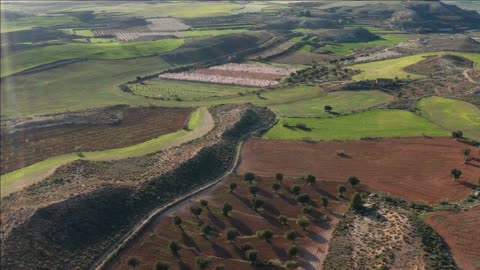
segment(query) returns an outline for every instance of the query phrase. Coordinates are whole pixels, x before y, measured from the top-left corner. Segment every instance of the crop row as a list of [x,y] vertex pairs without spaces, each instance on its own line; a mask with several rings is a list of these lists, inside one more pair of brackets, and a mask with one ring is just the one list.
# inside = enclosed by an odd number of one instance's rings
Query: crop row
[[250,59],[263,58],[268,58],[277,55],[286,51],[292,47],[294,44],[295,46],[295,42],[287,41],[266,50],[261,51],[252,55],[249,57]]
[[186,30],[192,28],[188,25],[187,25],[175,18],[156,18],[154,19],[148,19],[147,21],[151,23],[148,26],[149,29],[153,31],[177,31]]

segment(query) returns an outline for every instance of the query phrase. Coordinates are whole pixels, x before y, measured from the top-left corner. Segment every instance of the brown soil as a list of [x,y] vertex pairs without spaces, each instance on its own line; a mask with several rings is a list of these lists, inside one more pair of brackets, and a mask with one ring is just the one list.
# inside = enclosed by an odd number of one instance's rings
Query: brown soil
[[[52,120],[50,125],[41,125],[35,126],[34,122],[28,123],[29,128],[18,130],[18,125],[14,133],[9,133],[6,129],[2,129],[1,140],[2,149],[0,158],[2,173],[6,173],[60,154],[75,152],[77,147],[81,147],[83,151],[91,151],[118,148],[140,143],[167,133],[170,133],[183,128],[192,109],[190,108],[135,107],[137,108],[128,108],[118,111],[119,117],[112,122],[91,120],[91,122],[71,122],[63,121],[68,117]],[[42,119],[43,123],[48,122]]]
[[415,64],[406,67],[405,71],[418,74],[435,76],[436,75],[457,74],[461,74],[465,69],[469,69],[474,67],[474,62],[470,60],[463,57],[452,55],[448,55],[434,56],[428,57],[421,61]]
[[[438,202],[443,199],[454,201],[461,199],[468,195],[475,186],[480,160],[478,154],[473,154],[474,159],[467,164],[463,163],[462,149],[471,147],[472,153],[476,153],[475,148],[449,138],[390,138],[384,139],[307,142],[300,141],[282,140],[252,139],[246,142],[242,150],[242,163],[236,172],[243,173],[248,171],[267,176],[273,175],[279,170],[289,176],[300,176],[306,174],[312,174],[321,179],[339,181],[346,181],[349,176],[357,176],[364,183],[375,189],[387,192],[411,201],[422,200],[432,203]],[[459,181],[453,181],[449,171],[454,168],[459,168],[463,173]],[[348,156],[342,157],[336,154],[336,150],[344,150]]]
[[[321,181],[311,186],[305,184],[304,180],[288,178],[283,181],[282,187],[277,195],[270,186],[276,181],[272,178],[264,178],[257,181],[257,185],[260,189],[257,196],[265,201],[265,206],[257,212],[252,209],[250,205],[251,196],[248,190],[249,184],[238,176],[228,176],[225,180],[207,195],[193,199],[190,203],[177,208],[162,216],[133,243],[121,255],[110,269],[125,269],[129,256],[137,256],[141,258],[143,264],[137,269],[152,269],[157,260],[167,261],[172,265],[172,269],[196,269],[195,262],[195,257],[200,255],[212,258],[213,265],[224,264],[226,269],[256,269],[245,260],[242,250],[243,245],[248,243],[258,250],[259,260],[266,261],[277,258],[282,263],[295,258],[291,258],[286,254],[287,248],[293,244],[284,237],[285,232],[292,229],[296,231],[299,237],[294,241],[301,251],[297,260],[300,266],[306,269],[321,269],[321,264],[326,253],[333,228],[347,208],[345,204],[346,199],[336,200],[336,187],[339,182]],[[302,214],[302,205],[295,202],[294,195],[288,189],[294,184],[299,184],[303,192],[309,194],[312,199],[315,210],[309,217],[312,221],[309,231],[305,231],[296,224],[297,217]],[[207,223],[214,227],[215,232],[207,238],[200,233],[198,220],[189,211],[190,206],[198,203],[201,198],[209,201],[209,211],[204,209],[200,217],[201,222]],[[183,247],[179,258],[172,256],[168,248],[168,240],[178,240]],[[233,227],[238,229],[241,235],[234,243],[229,243],[224,236],[224,230],[229,227]],[[274,234],[274,238],[269,243],[255,235],[256,230],[270,229]],[[184,233],[171,222],[173,214],[182,217]],[[222,215],[222,208],[225,201],[233,205],[233,210],[228,217]],[[326,209],[320,206],[320,196],[328,196],[330,203]],[[275,219],[279,215],[284,215],[288,217],[288,226],[282,225]],[[237,183],[238,187],[234,193],[228,193],[228,185],[233,182]],[[328,221],[322,222],[314,220],[324,215],[328,217]]]
[[468,270],[476,270],[480,269],[480,206],[477,206],[466,211],[457,213],[455,212],[440,212],[432,213],[427,216],[426,221],[445,241],[450,248],[456,262],[461,269]]

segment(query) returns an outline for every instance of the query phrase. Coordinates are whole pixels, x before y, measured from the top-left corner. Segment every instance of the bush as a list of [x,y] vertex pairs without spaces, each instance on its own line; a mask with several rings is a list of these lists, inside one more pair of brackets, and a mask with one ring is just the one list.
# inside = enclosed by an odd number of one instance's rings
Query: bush
[[170,264],[164,261],[157,261],[155,265],[155,270],[169,270],[170,268]]
[[231,228],[227,228],[224,233],[226,238],[228,241],[232,241],[236,239],[240,234],[240,233],[236,228],[230,227]]
[[256,175],[255,174],[251,172],[247,172],[246,174],[245,172],[244,179],[246,181],[251,182],[256,179]]
[[351,186],[355,186],[359,184],[360,182],[360,181],[357,177],[353,176],[351,176],[348,178],[348,182],[349,182]]
[[204,225],[203,223],[200,229],[202,233],[206,236],[207,236],[213,231],[213,227],[211,227],[208,223],[204,223]]
[[359,209],[363,208],[363,204],[362,199],[360,193],[356,192],[357,193],[354,193],[351,199],[350,204],[350,208],[356,211],[361,210]]
[[223,214],[223,215],[228,216],[228,213],[233,210],[233,206],[227,202],[228,203],[225,203],[222,210]]
[[234,192],[234,190],[239,186],[235,183],[231,183],[229,186],[229,192]]
[[302,212],[305,214],[309,214],[313,213],[314,209],[312,206],[308,205],[307,204],[304,208],[303,206]]
[[210,266],[211,262],[211,259],[203,256],[198,256],[195,258],[195,262],[198,268],[201,269],[205,269]]
[[285,178],[284,177],[283,173],[277,173],[275,177],[277,179],[275,180],[281,181]]
[[300,217],[297,221],[297,225],[298,225],[304,229],[306,230],[310,224],[310,223],[309,219],[308,219],[304,217]]
[[311,185],[315,184],[316,180],[316,177],[312,175],[308,175],[306,178],[306,182],[310,185]]
[[310,202],[310,198],[308,194],[304,193],[301,194],[297,196],[296,195],[296,199],[299,203],[304,204],[308,203]]
[[169,243],[169,248],[171,251],[173,255],[178,255],[178,254],[181,249],[181,247],[177,240],[171,240]]
[[291,188],[292,193],[297,194],[300,192],[301,188],[299,185],[293,185]]
[[285,233],[285,238],[291,241],[294,241],[296,239],[297,235],[297,234],[294,230],[290,230]]
[[298,265],[297,261],[293,260],[290,260],[285,263],[286,268],[291,269],[295,269],[299,266]]
[[246,251],[245,254],[246,259],[250,261],[251,262],[255,262],[257,260],[258,252],[259,251],[252,249],[250,249]]
[[284,215],[280,215],[277,217],[277,221],[278,220],[280,224],[285,225],[289,224],[288,223],[288,218]]
[[295,245],[293,245],[289,247],[287,251],[287,252],[290,257],[294,257],[298,255],[299,251],[298,247]]

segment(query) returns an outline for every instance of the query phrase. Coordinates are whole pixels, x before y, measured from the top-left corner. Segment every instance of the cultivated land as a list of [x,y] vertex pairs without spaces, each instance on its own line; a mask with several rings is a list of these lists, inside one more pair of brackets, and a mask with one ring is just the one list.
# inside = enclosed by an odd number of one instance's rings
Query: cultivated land
[[[237,171],[239,174],[251,171],[263,176],[275,174],[280,167],[283,173],[290,177],[297,177],[307,174],[311,174],[322,180],[342,181],[346,182],[349,176],[356,176],[365,184],[376,190],[387,192],[411,201],[425,201],[431,203],[437,203],[442,200],[457,201],[462,199],[471,192],[478,177],[478,154],[474,153],[475,148],[449,138],[430,138],[398,138],[320,142],[308,142],[284,140],[260,139],[252,139],[246,142],[242,150],[242,161]],[[476,159],[472,159],[470,163],[464,164],[464,158],[462,152],[463,148],[469,148]],[[459,181],[454,181],[450,175],[450,169],[459,168],[463,173]],[[337,151],[345,151],[345,156],[337,155]]]
[[476,140],[480,140],[480,110],[477,106],[461,101],[453,99],[449,99],[438,97],[430,97],[421,100],[417,105],[421,112],[422,116],[447,130],[461,130],[465,136]]
[[469,53],[449,52],[433,52],[431,53],[424,53],[393,59],[385,60],[350,66],[350,68],[355,69],[359,69],[363,72],[359,74],[354,76],[353,75],[353,79],[358,81],[363,80],[367,80],[381,78],[412,78],[412,79],[425,77],[426,76],[415,74],[409,73],[403,70],[406,66],[412,65],[422,60],[427,56],[448,54],[462,56],[476,62],[480,61],[480,54]]
[[381,46],[387,47],[388,46],[392,46],[397,44],[401,42],[407,41],[410,39],[399,35],[395,36],[396,35],[380,35],[380,39],[378,40],[368,42],[346,43],[342,43],[328,44],[324,46],[317,49],[316,52],[325,53],[333,53],[339,55],[347,56],[352,54],[355,50],[372,47]]
[[5,174],[1,175],[1,197],[5,196],[46,178],[54,172],[56,168],[74,161],[80,159],[96,161],[115,160],[142,156],[154,153],[169,148],[178,146],[182,144],[201,137],[207,134],[214,126],[214,122],[211,116],[205,108],[201,108],[190,114],[186,128],[137,144],[131,145],[125,147],[107,150],[90,152],[91,151],[83,151],[80,156],[76,153],[65,154],[53,157]]
[[164,40],[133,43],[102,43],[80,44],[71,43],[63,45],[47,46],[9,54],[2,62],[2,77],[42,65],[61,60],[80,58],[97,59],[118,59],[131,58],[155,55],[168,51],[172,51],[183,44],[183,40],[179,39],[162,39]]
[[477,225],[480,223],[480,205],[461,212],[451,212],[447,211],[431,213],[426,218],[426,222],[438,232],[448,245],[458,266],[462,269],[467,270],[474,270],[480,268],[480,226]]
[[[266,269],[277,269],[288,260],[296,260],[301,268],[308,269],[318,269],[321,265],[328,248],[328,243],[333,229],[339,218],[346,211],[345,199],[337,199],[335,195],[337,182],[321,181],[311,186],[306,184],[304,180],[287,178],[283,182],[277,195],[273,192],[271,185],[277,181],[271,177],[265,177],[255,182],[259,190],[256,197],[265,201],[265,205],[256,211],[251,207],[250,202],[249,184],[238,176],[228,176],[221,183],[207,193],[202,194],[191,199],[160,217],[129,246],[110,269],[125,269],[129,256],[139,256],[142,261],[142,269],[151,269],[159,259],[171,263],[171,269],[195,268],[194,262],[196,256],[207,256],[212,258],[212,268],[217,265],[222,264],[228,269],[258,269],[248,262],[242,249],[247,243],[258,251],[258,261],[279,260]],[[307,231],[295,223],[302,214],[303,205],[295,201],[295,195],[289,189],[295,184],[301,185],[301,193],[306,193],[314,200],[310,203],[314,209],[312,214],[304,215],[312,222]],[[190,213],[189,207],[193,205],[200,205],[198,200],[208,200],[208,208],[204,208],[198,219]],[[168,247],[169,240],[177,240],[182,247],[178,257],[172,255]],[[231,242],[226,240],[224,231],[228,228],[236,228],[240,234],[237,239]],[[270,229],[274,235],[270,243],[256,236],[256,231]],[[207,236],[202,235],[200,228],[200,223],[209,224],[213,229],[212,233]],[[300,249],[298,256],[292,257],[287,254],[288,248],[295,243]],[[183,221],[183,231],[173,224],[172,220],[173,214],[181,217]],[[234,207],[227,217],[222,214],[222,209],[225,202],[229,202]],[[288,230],[294,230],[297,235],[297,239],[293,241],[287,240],[284,235]],[[322,207],[319,198],[326,195],[330,201],[327,208]],[[228,193],[229,183],[236,183],[239,187],[232,193]],[[283,225],[276,219],[280,215],[286,216],[288,225]],[[346,198],[352,193],[345,194]]]
[[[324,96],[297,102],[271,106],[272,109],[283,116],[317,117],[333,117],[339,114],[347,114],[358,110],[362,110],[387,103],[393,100],[393,97],[380,91],[359,91],[355,92],[351,91],[340,91],[336,92],[327,92]],[[330,112],[326,112],[323,108],[327,105],[333,106],[333,110]]]
[[[188,117],[193,109],[172,108],[139,107],[107,111],[104,114],[112,113],[111,121],[96,121],[92,119],[86,123],[71,124],[62,122],[36,127],[34,123],[29,124],[33,127],[12,131],[2,128],[1,141],[2,147],[1,160],[1,173],[9,172],[60,154],[87,151],[96,151],[123,147],[143,142],[167,133],[176,131],[185,127]],[[20,144],[22,150],[18,151]]]
[[[448,136],[450,133],[425,119],[413,113],[399,110],[373,110],[354,114],[325,119],[305,118],[281,118],[277,124],[262,137],[271,139],[312,140],[358,139],[363,138],[388,137],[406,137],[427,135],[430,136]],[[305,126],[299,126],[299,124],[305,124]]]

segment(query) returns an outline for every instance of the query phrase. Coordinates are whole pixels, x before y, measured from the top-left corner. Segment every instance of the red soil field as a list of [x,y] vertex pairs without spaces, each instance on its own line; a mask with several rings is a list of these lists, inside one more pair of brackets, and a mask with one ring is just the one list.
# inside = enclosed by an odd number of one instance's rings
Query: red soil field
[[2,173],[6,173],[43,160],[56,155],[75,152],[75,148],[80,146],[86,151],[102,150],[123,147],[143,142],[154,138],[183,128],[183,127],[193,109],[187,108],[136,107],[126,109],[123,113],[123,120],[118,125],[93,125],[83,124],[36,128],[25,131],[18,131],[12,134],[1,133],[1,141],[2,149],[0,159]]
[[[445,199],[452,201],[460,200],[469,194],[475,186],[476,180],[479,176],[480,161],[479,156],[475,148],[449,138],[398,138],[340,141],[330,141],[310,142],[287,140],[271,140],[255,138],[246,142],[242,149],[242,160],[237,172],[242,173],[249,171],[265,176],[270,176],[280,171],[286,175],[292,177],[311,174],[322,180],[345,181],[351,176],[356,176],[365,184],[376,190],[387,192],[405,199],[414,201],[421,200],[431,203],[435,203]],[[469,147],[472,151],[472,160],[465,165],[461,150]],[[454,168],[459,168],[463,173],[458,181],[451,180],[450,171]],[[346,152],[348,156],[342,157],[335,154],[338,149]]]
[[[214,269],[215,265],[224,264],[226,269],[256,269],[245,260],[242,249],[243,245],[249,242],[258,252],[258,259],[264,261],[272,259],[278,259],[283,263],[288,260],[295,259],[288,256],[286,251],[293,244],[283,236],[287,230],[295,230],[299,237],[294,241],[300,250],[300,254],[296,259],[301,267],[309,270],[320,269],[328,247],[328,243],[335,225],[347,208],[346,203],[347,199],[336,200],[338,182],[326,181],[319,181],[315,184],[310,186],[300,179],[284,179],[277,196],[270,186],[276,181],[272,178],[264,178],[256,182],[259,189],[257,196],[265,201],[265,206],[256,213],[250,206],[250,195],[248,189],[249,184],[238,176],[228,176],[223,182],[207,193],[178,206],[161,216],[132,243],[121,253],[110,269],[126,269],[128,258],[132,256],[138,256],[142,262],[138,269],[153,269],[157,260],[168,261],[171,265],[171,269],[198,269],[195,263],[195,257],[200,255],[212,258],[212,265],[207,269]],[[298,184],[302,187],[300,193],[306,193],[310,195],[315,211],[311,214],[306,216],[312,221],[310,226],[306,232],[296,224],[296,218],[302,214],[302,205],[295,202],[294,195],[290,193],[289,188],[294,184]],[[189,209],[191,205],[199,205],[201,199],[208,200],[209,211],[204,209],[200,216],[200,220],[211,225],[214,229],[214,233],[207,238],[201,234],[199,227],[199,220],[191,214]],[[230,227],[237,228],[241,234],[233,243],[229,243],[224,237],[224,230]],[[172,255],[168,247],[169,240],[177,240],[182,246],[179,259]],[[256,236],[256,230],[270,229],[275,235],[270,243]],[[179,215],[183,220],[185,235],[172,222],[172,215]],[[222,209],[225,202],[229,202],[233,206],[233,210],[227,217],[222,214]],[[277,220],[277,215],[284,215],[288,217],[288,225],[281,225]],[[320,199],[323,195],[330,200],[327,209],[320,205]],[[228,192],[228,185],[233,182],[237,183],[238,187],[233,194]],[[326,215],[329,219],[323,223],[317,220],[321,215]],[[281,268],[263,267],[261,269],[279,269]],[[346,199],[351,194],[347,192]]]
[[480,206],[477,206],[464,212],[454,213],[456,212],[439,212],[433,213],[427,216],[426,221],[445,241],[448,245],[458,266],[464,270],[476,270],[480,269]]

